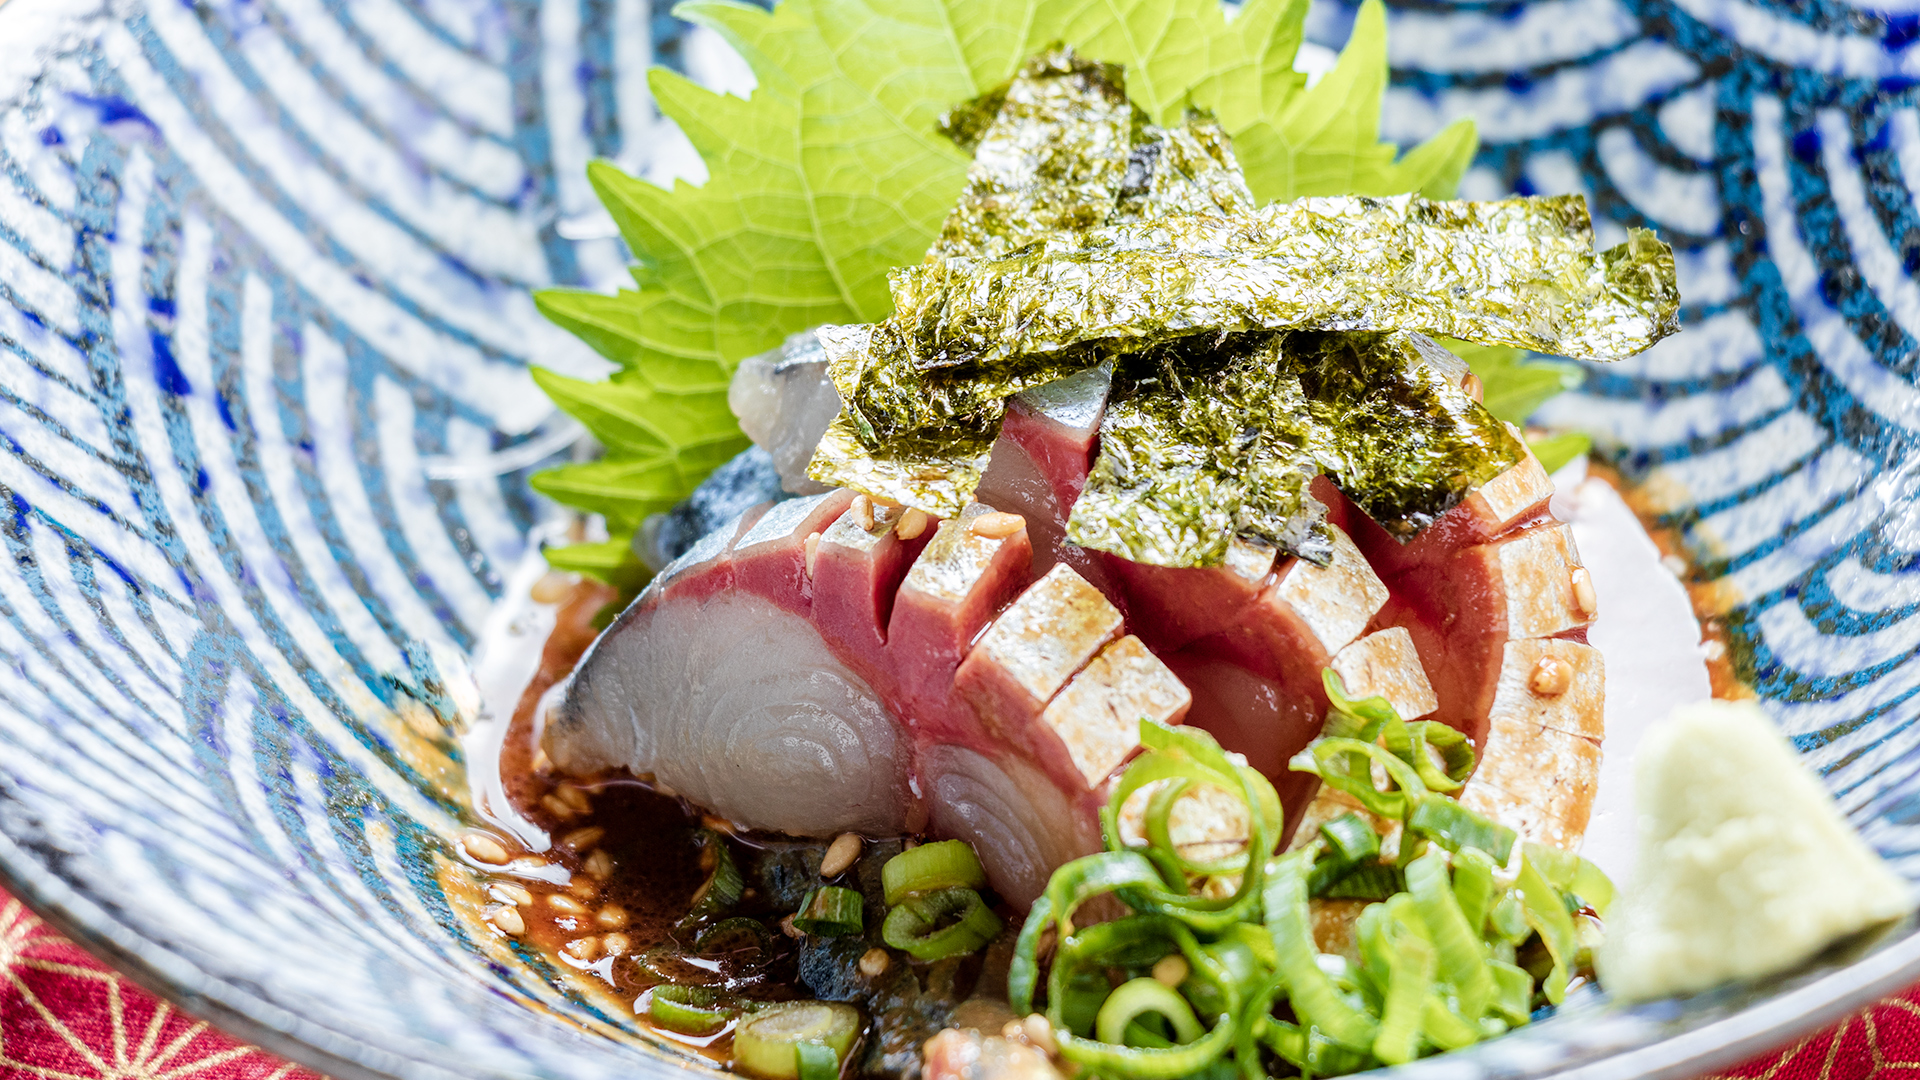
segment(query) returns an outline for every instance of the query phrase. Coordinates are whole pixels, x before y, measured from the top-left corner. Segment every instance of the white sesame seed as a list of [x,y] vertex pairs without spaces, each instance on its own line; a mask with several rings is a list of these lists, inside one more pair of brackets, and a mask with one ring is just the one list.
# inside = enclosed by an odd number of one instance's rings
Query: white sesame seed
[[496,909],[491,915],[491,923],[509,936],[519,936],[525,933],[526,927],[524,918],[516,907],[507,906]]
[[582,915],[586,913],[587,909],[580,901],[568,895],[555,893],[547,895],[547,903],[552,909],[565,915]]
[[603,849],[595,849],[583,862],[582,868],[585,873],[594,878],[603,880],[609,876],[613,868],[612,859]]
[[814,532],[809,534],[804,543],[804,562],[806,574],[810,580],[814,575],[820,541],[822,533]]
[[850,832],[842,834],[835,839],[826,851],[819,869],[820,876],[824,878],[836,877],[853,865],[861,852],[863,840],[857,834]]
[[850,511],[862,529],[869,532],[874,531],[875,521],[873,503],[869,497],[863,494],[859,494],[854,497],[850,507]]
[[1024,519],[1021,515],[997,511],[979,515],[972,520],[969,527],[971,532],[984,538],[994,539],[1005,538],[1025,527]]
[[869,978],[874,978],[885,973],[890,964],[890,957],[886,950],[877,946],[866,951],[858,962],[858,967],[862,975]]
[[1036,1013],[1028,1015],[1022,1022],[1022,1027],[1028,1041],[1037,1048],[1050,1055],[1057,1053],[1058,1046],[1049,1023],[1044,1015]]
[[583,961],[591,961],[600,954],[601,944],[599,938],[588,936],[569,941],[562,946],[561,951],[574,958]]
[[926,512],[910,506],[904,511],[895,530],[896,536],[902,540],[915,540],[924,533],[930,523],[930,517]]
[[503,902],[517,906],[527,906],[532,904],[534,900],[533,896],[529,890],[516,884],[502,882],[494,884],[490,890],[490,894]]
[[1152,976],[1157,982],[1170,987],[1177,987],[1186,980],[1190,972],[1189,964],[1182,955],[1176,953],[1167,956],[1155,963],[1152,969]]
[[605,828],[598,826],[589,826],[565,834],[560,840],[560,845],[577,853],[589,852],[595,849],[605,835]]
[[498,840],[485,834],[473,833],[464,837],[462,843],[467,854],[475,861],[490,865],[504,865],[509,858],[507,850]]
[[1565,693],[1571,686],[1573,674],[1571,667],[1551,656],[1542,656],[1536,664],[1529,678],[1529,687],[1535,695],[1543,697],[1554,697]]
[[1573,570],[1571,576],[1571,584],[1575,606],[1582,616],[1590,618],[1597,614],[1597,596],[1588,570],[1582,566]]
[[610,930],[617,930],[624,929],[628,924],[628,915],[624,908],[610,904],[601,908],[594,916],[595,923],[602,928]]

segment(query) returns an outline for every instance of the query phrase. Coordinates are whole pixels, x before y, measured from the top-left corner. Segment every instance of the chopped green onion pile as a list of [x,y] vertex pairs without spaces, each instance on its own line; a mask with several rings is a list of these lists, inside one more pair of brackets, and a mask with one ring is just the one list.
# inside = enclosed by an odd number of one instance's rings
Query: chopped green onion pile
[[[1271,784],[1197,729],[1141,722],[1143,753],[1126,770],[1102,816],[1108,849],[1057,869],[1020,934],[1008,982],[1015,1013],[1044,1009],[1064,1058],[1105,1078],[1164,1080],[1200,1075],[1342,1074],[1462,1047],[1527,1023],[1538,1006],[1560,1003],[1591,952],[1575,914],[1605,911],[1613,888],[1594,865],[1574,854],[1528,843],[1443,794],[1460,788],[1473,767],[1472,749],[1458,733],[1437,723],[1407,723],[1380,697],[1354,701],[1329,671],[1330,714],[1325,734],[1292,762],[1365,808],[1324,822],[1311,840],[1281,855],[1282,812]],[[1174,802],[1196,785],[1213,785],[1237,796],[1247,809],[1249,844],[1236,855],[1199,863],[1174,846],[1168,821]],[[1345,955],[1322,954],[1314,938],[1314,899],[1362,899]],[[1147,791],[1142,843],[1127,844],[1118,825],[1129,798]],[[1128,910],[1119,918],[1082,927],[1074,919],[1088,901],[1110,895]],[[1180,956],[1187,974],[1177,987],[1153,979],[1155,965]]]

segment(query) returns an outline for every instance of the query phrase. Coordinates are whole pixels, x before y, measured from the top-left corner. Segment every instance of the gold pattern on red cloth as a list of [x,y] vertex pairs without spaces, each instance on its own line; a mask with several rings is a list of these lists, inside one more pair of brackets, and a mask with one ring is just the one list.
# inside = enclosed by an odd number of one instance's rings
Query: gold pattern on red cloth
[[0,1080],[319,1080],[314,1074],[241,1043],[153,998],[50,929],[5,892],[0,892]]
[[[0,892],[0,1080],[325,1080],[311,1072],[241,1043],[151,997],[48,928],[5,892]],[[1791,1046],[1703,1080],[1920,1080],[1920,985]]]

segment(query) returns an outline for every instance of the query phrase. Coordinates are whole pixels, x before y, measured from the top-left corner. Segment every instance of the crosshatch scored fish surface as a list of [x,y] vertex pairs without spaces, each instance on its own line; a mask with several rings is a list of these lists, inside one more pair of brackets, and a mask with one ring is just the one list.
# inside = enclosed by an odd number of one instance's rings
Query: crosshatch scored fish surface
[[[12,566],[0,579],[0,863],[87,934],[256,1036],[276,1031],[361,1069],[421,1076],[622,1075],[662,1068],[619,1043],[573,1035],[526,1004],[596,1027],[608,1018],[552,989],[538,960],[473,941],[431,866],[456,807],[395,715],[453,713],[467,649],[548,515],[524,481],[578,434],[531,386],[529,362],[588,375],[600,362],[534,313],[528,286],[617,283],[627,257],[583,180],[594,155],[660,179],[700,172],[647,99],[643,69],[654,60],[738,86],[738,67],[646,0],[151,0],[39,14],[28,36],[44,63],[0,76],[0,533]],[[1477,115],[1484,144],[1461,194],[1586,192],[1603,246],[1644,224],[1677,247],[1688,331],[1550,404],[1541,419],[1591,430],[1688,548],[1747,676],[1875,845],[1920,877],[1920,564],[1920,11],[1904,0],[1664,0],[1415,1],[1394,10],[1386,137],[1408,145],[1463,112]],[[1355,8],[1321,0],[1309,21],[1316,41],[1343,42]],[[1551,1058],[1554,1034],[1526,1036]]]

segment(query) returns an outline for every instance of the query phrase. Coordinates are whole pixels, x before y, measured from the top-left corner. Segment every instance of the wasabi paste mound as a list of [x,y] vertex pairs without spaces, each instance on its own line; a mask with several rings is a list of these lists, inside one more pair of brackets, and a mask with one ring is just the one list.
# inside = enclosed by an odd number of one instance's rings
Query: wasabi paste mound
[[1911,885],[1891,870],[1842,817],[1832,800],[1761,709],[1753,703],[1712,701],[1681,708],[1641,744],[1635,760],[1635,793],[1641,848],[1637,873],[1611,914],[1606,942],[1597,956],[1602,983],[1617,1000],[1634,1001],[1698,992],[1722,983],[1749,980],[1790,970],[1845,936],[1903,917],[1916,907]]

